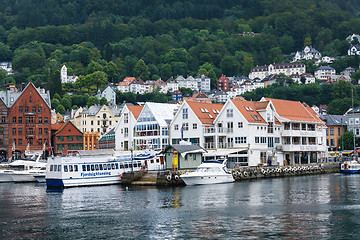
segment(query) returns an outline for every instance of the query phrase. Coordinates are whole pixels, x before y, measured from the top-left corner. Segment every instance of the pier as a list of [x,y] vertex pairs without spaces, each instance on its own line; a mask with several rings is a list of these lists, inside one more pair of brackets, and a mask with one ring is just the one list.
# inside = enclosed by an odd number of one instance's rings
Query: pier
[[[325,163],[321,163],[301,165],[277,166],[249,167],[230,169],[234,177],[235,181],[242,181],[267,178],[287,177],[309,175],[322,174],[335,173],[340,171],[340,166],[338,162],[327,162]],[[185,185],[179,176],[186,171],[167,171],[155,172],[149,171],[151,172],[133,172],[123,173],[122,178],[122,184],[127,186],[131,185],[172,186],[180,186]]]

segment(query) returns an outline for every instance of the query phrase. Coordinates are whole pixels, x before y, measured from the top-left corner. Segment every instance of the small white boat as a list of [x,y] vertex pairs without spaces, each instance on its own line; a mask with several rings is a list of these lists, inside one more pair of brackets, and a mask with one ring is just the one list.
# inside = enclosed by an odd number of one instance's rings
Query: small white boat
[[360,163],[358,161],[354,160],[350,161],[346,161],[341,164],[340,172],[343,173],[352,174],[356,173],[360,173]]
[[230,183],[235,181],[232,175],[228,170],[226,166],[226,161],[223,162],[214,160],[208,160],[199,165],[195,172],[188,172],[179,176],[184,181],[186,185],[194,185],[211,184],[226,183]]
[[41,162],[40,160],[40,156],[35,158],[20,160],[15,160],[15,161],[8,164],[7,164],[6,168],[0,170],[0,183],[3,182],[33,182],[38,181],[34,178],[33,174],[39,175],[40,173],[44,175],[45,175],[46,171],[46,162]]

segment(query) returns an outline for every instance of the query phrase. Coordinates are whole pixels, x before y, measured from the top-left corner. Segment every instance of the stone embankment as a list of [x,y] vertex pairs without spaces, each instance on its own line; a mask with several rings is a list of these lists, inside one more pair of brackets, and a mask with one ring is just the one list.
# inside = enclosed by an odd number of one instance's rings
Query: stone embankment
[[[308,175],[332,173],[338,172],[340,171],[340,167],[339,163],[333,162],[328,163],[322,163],[302,165],[280,166],[252,167],[245,167],[233,169],[230,169],[236,181],[242,181],[255,179],[268,178],[284,177]],[[142,172],[124,173],[122,176],[122,185],[143,185],[166,186],[178,186],[185,185],[183,181],[181,180],[180,175],[186,171],[176,171],[174,172],[166,171],[164,172]]]

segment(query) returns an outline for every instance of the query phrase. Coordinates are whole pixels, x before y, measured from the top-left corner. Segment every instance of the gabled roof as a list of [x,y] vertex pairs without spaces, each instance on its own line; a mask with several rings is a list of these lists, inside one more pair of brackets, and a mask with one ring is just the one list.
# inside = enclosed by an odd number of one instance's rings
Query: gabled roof
[[262,117],[256,110],[257,110],[257,105],[262,108],[264,107],[263,104],[259,104],[259,102],[245,101],[244,100],[232,99],[231,101],[245,118],[248,122],[255,123],[265,123],[266,125],[266,122]]
[[136,120],[137,120],[143,108],[143,106],[131,105],[127,105],[127,107],[131,113],[132,113]]
[[123,82],[131,83],[131,82],[135,81],[135,77],[127,77],[125,78],[124,78]]
[[325,121],[327,126],[342,126],[340,125],[346,126],[347,124],[347,116],[339,115],[320,115],[320,118]]
[[335,70],[335,69],[329,66],[322,66],[318,67],[315,71],[322,70]]
[[216,104],[210,103],[186,101],[186,102],[191,109],[201,122],[203,124],[212,124],[224,105],[222,104]]
[[129,86],[129,83],[127,82],[121,82],[117,85],[120,86]]
[[[151,102],[147,102],[144,107],[142,111],[142,112],[146,109],[144,108],[148,108],[151,113],[160,126],[167,126],[168,124],[172,119],[174,115],[175,110],[178,109],[179,105],[175,104],[157,103]],[[141,114],[141,112],[139,116],[140,118]]]
[[271,101],[274,106],[275,109],[279,116],[286,119],[296,121],[301,121],[316,122],[323,123],[323,121],[319,118],[314,110],[309,106],[307,104],[296,101],[282,100],[280,99],[262,98],[266,101]]
[[60,133],[68,124],[71,124],[78,132],[82,134],[82,132],[70,121],[66,122],[63,122],[59,124],[59,128],[58,131],[57,131],[53,134],[56,135]]
[[191,97],[196,98],[208,98],[208,97],[205,93],[201,92],[197,92],[199,93],[196,93]]
[[82,113],[85,113],[91,116],[95,116],[103,107],[105,107],[115,116],[119,116],[121,111],[121,109],[116,106],[97,105],[96,105],[94,105],[87,109],[84,109]]

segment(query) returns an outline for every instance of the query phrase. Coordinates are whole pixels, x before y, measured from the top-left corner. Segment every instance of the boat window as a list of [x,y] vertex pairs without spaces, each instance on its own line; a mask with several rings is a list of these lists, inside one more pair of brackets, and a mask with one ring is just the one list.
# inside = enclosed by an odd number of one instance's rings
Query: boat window
[[126,164],[125,162],[125,168],[128,168],[129,167],[127,162]]
[[129,168],[132,168],[132,163],[130,163],[129,166]]
[[152,165],[154,162],[153,158],[151,161]]
[[105,170],[107,170],[107,165],[105,163],[103,166],[104,171]]
[[118,163],[115,163],[115,168],[118,169],[119,169]]
[[58,171],[61,172],[61,165],[58,165]]
[[137,167],[137,163],[135,161],[133,165],[135,166],[133,167]]
[[90,171],[90,165],[87,165],[87,171]]
[[73,172],[73,165],[69,165],[69,172]]
[[53,165],[50,165],[50,171],[53,171]]
[[102,170],[103,170],[103,165],[101,164],[99,164],[99,169]]
[[66,165],[64,165],[64,172],[68,172],[68,166]]
[[107,169],[110,170],[111,170],[111,165],[109,164],[107,164]]
[[111,165],[112,169],[115,169],[115,166],[113,162]]
[[82,171],[85,172],[86,170],[86,165],[82,165]]
[[121,162],[120,164],[120,169],[123,169],[124,167],[124,166]]
[[142,163],[140,162],[138,162],[138,166],[141,167],[142,165]]
[[91,171],[94,171],[95,170],[94,165],[91,165]]
[[95,170],[98,171],[99,169],[99,165],[97,164],[95,164]]

